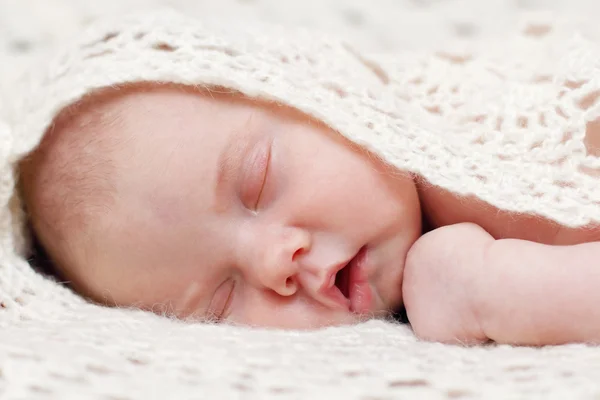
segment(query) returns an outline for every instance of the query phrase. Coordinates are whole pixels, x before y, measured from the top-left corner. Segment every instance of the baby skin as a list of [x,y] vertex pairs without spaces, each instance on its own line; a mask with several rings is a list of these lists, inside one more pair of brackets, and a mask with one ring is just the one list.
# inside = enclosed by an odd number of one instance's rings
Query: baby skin
[[[600,341],[600,227],[566,228],[543,219],[500,211],[474,198],[460,198],[406,172],[395,170],[317,121],[285,106],[248,99],[226,91],[199,91],[175,86],[147,84],[104,90],[61,112],[39,148],[23,161],[20,171],[22,193],[33,231],[63,279],[89,299],[106,305],[140,308],[175,317],[266,327],[304,329],[358,322],[369,318],[386,316],[404,305],[415,333],[423,339],[450,343],[475,344],[490,341],[526,345],[538,345]],[[433,229],[423,235],[422,216]]]

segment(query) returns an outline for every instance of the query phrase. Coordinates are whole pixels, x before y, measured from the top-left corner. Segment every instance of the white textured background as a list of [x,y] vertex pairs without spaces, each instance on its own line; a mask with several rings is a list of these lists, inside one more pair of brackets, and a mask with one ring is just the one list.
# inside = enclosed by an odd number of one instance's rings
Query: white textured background
[[[129,400],[138,399],[289,399],[306,398],[374,400],[401,399],[600,399],[600,349],[581,345],[534,349],[489,346],[469,349],[417,342],[406,328],[375,321],[351,328],[334,328],[317,332],[270,332],[214,326],[186,326],[144,314],[131,314],[127,320],[119,321],[113,310],[101,309],[85,314],[85,307],[75,303],[72,313],[63,313],[62,306],[48,307],[44,315],[34,314],[31,307],[21,314],[1,311],[15,319],[0,318],[0,400],[67,399]],[[0,0],[0,82],[6,85],[1,93],[10,101],[9,84],[24,67],[71,35],[97,16],[160,5],[170,5],[189,14],[259,20],[312,27],[336,33],[360,47],[374,51],[392,51],[405,48],[438,47],[455,40],[481,40],[490,36],[501,37],[510,29],[522,29],[521,18],[532,10],[547,10],[541,18],[571,15],[578,19],[600,18],[600,0],[566,0],[258,0]]]

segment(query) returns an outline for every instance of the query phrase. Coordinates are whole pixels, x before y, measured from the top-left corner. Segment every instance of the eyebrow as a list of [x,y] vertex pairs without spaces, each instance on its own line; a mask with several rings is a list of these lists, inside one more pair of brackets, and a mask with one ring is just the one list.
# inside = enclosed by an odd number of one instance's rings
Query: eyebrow
[[251,116],[244,125],[237,129],[232,130],[229,140],[226,143],[222,152],[218,158],[217,171],[214,190],[215,195],[213,203],[213,209],[218,214],[224,213],[232,201],[228,199],[228,183],[234,180],[238,175],[242,164],[247,155],[250,150],[252,142],[246,132],[249,128]]

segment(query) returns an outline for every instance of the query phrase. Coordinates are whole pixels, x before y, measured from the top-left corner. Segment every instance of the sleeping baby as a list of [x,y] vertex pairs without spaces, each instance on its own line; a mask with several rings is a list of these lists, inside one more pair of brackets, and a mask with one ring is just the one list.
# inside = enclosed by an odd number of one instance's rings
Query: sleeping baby
[[[45,111],[31,105],[33,121],[45,112],[42,143],[24,157],[19,166],[20,190],[31,231],[55,267],[57,275],[83,296],[107,306],[138,308],[177,318],[275,328],[302,329],[356,323],[371,318],[387,317],[403,307],[418,338],[449,343],[475,344],[489,341],[525,345],[538,345],[600,341],[600,225],[593,221],[573,227],[540,211],[544,206],[534,202],[527,213],[506,205],[513,199],[498,191],[498,202],[484,195],[495,184],[483,173],[473,175],[478,189],[466,192],[443,182],[453,168],[471,168],[470,150],[486,164],[492,155],[474,146],[461,156],[452,144],[456,162],[428,174],[431,157],[414,136],[390,121],[407,109],[387,110],[386,116],[353,129],[354,122],[378,112],[373,105],[406,107],[403,94],[388,87],[407,83],[390,72],[402,69],[393,60],[376,65],[345,46],[322,45],[332,53],[328,70],[340,80],[320,88],[283,86],[282,80],[299,81],[298,75],[321,83],[329,78],[314,79],[320,60],[293,70],[278,47],[265,50],[265,42],[241,34],[217,32],[217,45],[206,46],[207,28],[181,29],[185,43],[202,36],[201,45],[187,48],[176,41],[173,27],[199,22],[172,23],[157,45],[161,30],[153,19],[152,42],[130,21],[99,35],[92,51],[81,45],[79,64],[56,78],[46,96],[65,96]],[[230,61],[250,46],[248,41],[281,60],[281,71],[242,82],[239,77],[251,70]],[[589,156],[600,144],[600,125],[582,115],[582,141]],[[365,137],[367,131],[378,137],[392,131],[405,136],[400,153],[386,154],[394,140],[371,146]],[[440,109],[413,111],[411,118],[430,115],[423,128],[435,132],[440,122],[454,124]],[[528,170],[493,170],[506,187],[519,187]],[[529,161],[539,152],[522,152],[522,166],[538,171]],[[350,106],[359,111],[336,118],[334,113],[349,109],[348,102],[364,95]],[[313,43],[309,54],[318,59],[319,47]],[[595,172],[585,171],[589,183],[596,179]],[[234,37],[245,41],[236,49]],[[438,62],[457,63],[442,56]],[[582,113],[592,105],[580,104]],[[345,77],[338,68],[349,69]]]

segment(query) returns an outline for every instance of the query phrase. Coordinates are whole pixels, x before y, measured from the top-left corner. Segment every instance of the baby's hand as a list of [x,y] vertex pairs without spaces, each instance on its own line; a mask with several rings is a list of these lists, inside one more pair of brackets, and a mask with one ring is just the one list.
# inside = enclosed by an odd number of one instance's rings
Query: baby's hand
[[490,340],[502,343],[525,345],[554,345],[572,342],[587,342],[600,343],[600,241],[570,246],[551,246],[528,241],[511,239],[495,240],[481,228],[472,224],[457,224],[432,231],[418,240],[410,251],[407,259],[403,291],[407,313],[416,334],[423,339],[451,343],[475,344]]
[[478,306],[481,287],[481,266],[486,256],[486,250],[495,240],[477,224],[463,223],[440,228],[423,235],[412,247],[408,254],[404,273],[403,296],[409,320],[416,335],[422,339],[450,343],[476,344],[486,342],[488,339],[481,327]]

